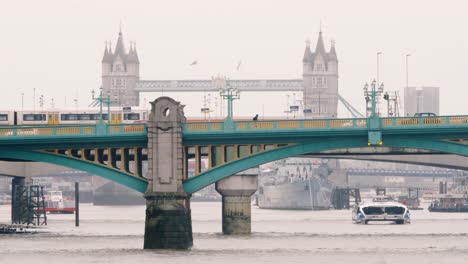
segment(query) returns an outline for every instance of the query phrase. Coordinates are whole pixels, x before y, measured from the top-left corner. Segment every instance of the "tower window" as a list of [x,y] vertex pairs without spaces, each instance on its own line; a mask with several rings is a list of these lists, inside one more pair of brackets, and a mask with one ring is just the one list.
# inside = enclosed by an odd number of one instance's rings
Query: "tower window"
[[121,64],[117,64],[116,67],[116,71],[118,72],[122,71],[122,65]]

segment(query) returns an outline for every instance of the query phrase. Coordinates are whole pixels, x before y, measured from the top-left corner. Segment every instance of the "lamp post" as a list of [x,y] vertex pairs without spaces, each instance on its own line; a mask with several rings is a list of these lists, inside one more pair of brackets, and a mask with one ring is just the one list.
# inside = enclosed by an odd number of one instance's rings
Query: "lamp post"
[[238,89],[230,86],[229,82],[228,81],[225,89],[221,88],[220,91],[220,97],[224,99],[227,99],[228,105],[228,115],[226,118],[226,120],[231,120],[232,122],[233,112],[233,101],[237,99],[240,99],[240,93]]
[[228,114],[224,121],[224,129],[227,130],[234,130],[233,113],[233,101],[237,99],[240,99],[240,93],[238,89],[230,86],[229,82],[226,82],[226,84],[225,88],[221,87],[220,90],[220,98],[225,99],[227,99],[228,105]]
[[103,116],[102,107],[103,103],[107,104],[108,110],[108,117],[107,115],[108,121],[108,125],[110,122],[110,105],[112,101],[111,101],[109,97],[107,98],[103,98],[102,95],[102,87],[100,87],[100,92],[99,97],[95,98],[95,91],[93,90],[91,91],[93,100],[97,100],[99,102],[100,110],[99,112],[100,114],[99,124],[103,125]]
[[370,117],[372,118],[377,117],[376,108],[376,101],[377,97],[382,95],[383,93],[384,86],[383,83],[377,88],[376,87],[376,81],[374,80],[371,84],[371,88],[369,91],[369,85],[366,83],[363,89],[365,97],[370,99],[371,101],[371,113]]
[[383,146],[382,135],[380,130],[381,128],[380,119],[376,111],[376,101],[377,97],[383,95],[384,87],[382,83],[377,89],[375,79],[371,84],[370,91],[369,89],[369,85],[366,83],[363,89],[366,101],[371,100],[371,113],[367,120],[368,132],[368,146],[376,145]]
[[35,99],[36,101],[36,95],[35,97],[36,92],[36,88],[33,88],[33,110],[35,113],[36,107],[35,109],[36,104]]
[[411,57],[411,54],[406,54],[406,88],[410,87],[409,86],[409,82],[408,79],[409,81],[408,74],[408,59],[410,55]]
[[383,54],[381,53],[383,52],[377,52],[377,56],[376,54],[377,58],[377,85],[379,82],[379,55]]

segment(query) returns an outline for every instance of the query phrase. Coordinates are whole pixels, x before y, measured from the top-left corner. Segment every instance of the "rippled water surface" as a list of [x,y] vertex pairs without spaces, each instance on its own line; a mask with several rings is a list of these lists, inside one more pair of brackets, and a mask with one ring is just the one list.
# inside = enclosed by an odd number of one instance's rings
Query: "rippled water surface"
[[[252,226],[253,234],[249,236],[222,236],[221,231],[221,203],[212,202],[208,203],[192,203],[192,212],[194,239],[194,247],[187,251],[143,250],[144,214],[145,210],[144,206],[116,207],[81,205],[81,227],[75,228],[73,215],[49,215],[49,226],[39,228],[35,234],[0,235],[0,263],[64,263],[68,264],[81,263],[182,263],[186,264],[203,263],[229,264],[252,263],[466,263],[468,255],[468,213],[431,213],[426,210],[412,212],[412,224],[400,225],[380,223],[365,225],[351,224],[351,211],[299,211],[267,210],[252,208]],[[10,216],[10,206],[0,205],[0,223],[8,223]]]

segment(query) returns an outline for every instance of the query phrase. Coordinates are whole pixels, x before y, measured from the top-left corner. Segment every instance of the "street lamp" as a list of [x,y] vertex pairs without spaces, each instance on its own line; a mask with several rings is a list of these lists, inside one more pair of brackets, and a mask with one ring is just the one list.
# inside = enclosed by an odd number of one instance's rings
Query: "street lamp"
[[379,83],[379,55],[383,54],[381,53],[383,52],[377,52],[377,83]]
[[240,99],[240,93],[238,89],[230,86],[229,82],[227,82],[226,88],[220,88],[220,97],[224,99],[227,99],[228,103],[228,115],[226,119],[228,120],[232,120],[233,114],[233,100]]
[[33,110],[35,113],[36,107],[35,108],[36,104],[36,100],[35,102],[36,98],[36,95],[35,97],[36,92],[36,88],[33,88]]
[[369,85],[366,83],[363,89],[365,98],[366,98],[366,102],[372,101],[371,102],[371,113],[370,117],[377,117],[376,108],[376,101],[377,97],[382,95],[384,90],[384,87],[383,82],[377,89],[376,86],[377,84],[375,80],[371,83],[371,88],[369,91]]
[[411,57],[411,54],[406,54],[406,87],[408,88],[409,85],[407,84],[409,83],[408,78],[408,59],[410,55]]
[[95,98],[95,91],[93,90],[91,91],[92,95],[92,99],[99,103],[100,109],[99,114],[100,112],[100,117],[99,122],[102,126],[103,122],[103,118],[102,105],[103,103],[107,104],[108,112],[108,117],[107,115],[108,123],[109,125],[110,121],[110,105],[112,102],[109,97],[107,98],[103,98],[102,95],[102,87],[100,87],[100,90],[99,97]]

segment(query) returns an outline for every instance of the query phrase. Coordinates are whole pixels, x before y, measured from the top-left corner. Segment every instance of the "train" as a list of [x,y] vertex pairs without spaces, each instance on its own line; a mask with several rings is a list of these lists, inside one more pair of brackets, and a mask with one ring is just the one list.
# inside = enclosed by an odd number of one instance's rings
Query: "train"
[[[99,122],[100,118],[100,114],[99,109],[64,109],[50,108],[52,109],[38,110],[35,111],[31,110],[13,111],[15,110],[0,111],[0,126],[29,125],[55,125],[78,124],[95,124]],[[136,107],[112,107],[109,109],[110,115],[110,121],[109,118],[108,109],[103,109],[102,118],[106,123],[114,124],[146,122],[149,118],[150,110]]]

